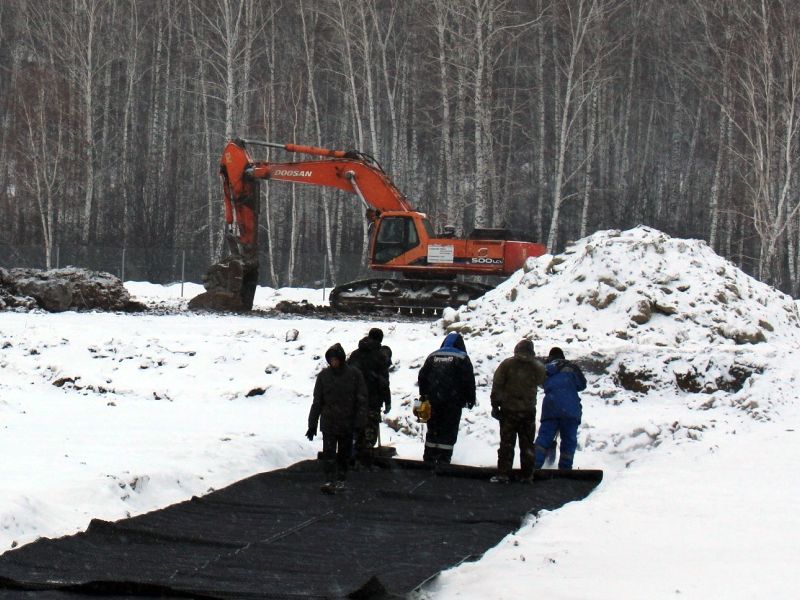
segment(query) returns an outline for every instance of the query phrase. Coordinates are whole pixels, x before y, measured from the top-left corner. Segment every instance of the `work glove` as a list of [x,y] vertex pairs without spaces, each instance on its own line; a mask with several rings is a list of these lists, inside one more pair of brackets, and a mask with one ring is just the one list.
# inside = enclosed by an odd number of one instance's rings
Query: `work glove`
[[429,401],[422,395],[419,400],[415,401],[412,411],[415,417],[417,417],[418,422],[426,423],[430,419],[431,413],[431,407]]
[[491,417],[497,420],[500,420],[501,416],[501,410],[499,406],[493,406],[491,410]]
[[317,431],[316,427],[309,427],[305,435],[309,441],[312,441],[315,436],[317,432]]
[[387,414],[390,412],[391,408],[391,403],[390,401],[386,401],[384,405],[384,409],[383,413],[386,414]]

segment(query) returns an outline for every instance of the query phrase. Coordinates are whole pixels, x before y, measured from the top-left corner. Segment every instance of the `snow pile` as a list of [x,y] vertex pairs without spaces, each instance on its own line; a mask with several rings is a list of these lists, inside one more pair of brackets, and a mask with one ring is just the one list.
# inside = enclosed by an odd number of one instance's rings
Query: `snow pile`
[[474,335],[495,334],[511,329],[522,335],[546,337],[564,344],[599,341],[610,338],[637,344],[672,347],[766,343],[800,344],[800,322],[797,305],[790,297],[750,277],[711,250],[704,241],[676,239],[650,228],[641,226],[627,231],[602,231],[574,243],[563,254],[530,259],[525,268],[496,289],[458,312],[449,312],[445,319],[445,325]]

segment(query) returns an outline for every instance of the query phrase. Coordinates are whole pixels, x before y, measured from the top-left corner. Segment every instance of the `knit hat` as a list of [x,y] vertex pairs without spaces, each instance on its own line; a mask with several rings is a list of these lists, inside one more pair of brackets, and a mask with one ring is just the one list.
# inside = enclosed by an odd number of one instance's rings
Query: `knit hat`
[[523,339],[515,345],[514,354],[527,354],[534,355],[534,346],[532,341],[528,339]]
[[550,348],[548,359],[553,360],[561,359],[559,360],[565,360],[565,356],[561,348],[557,347]]
[[384,335],[383,331],[379,328],[373,328],[369,330],[368,337],[373,339],[379,343],[382,342]]

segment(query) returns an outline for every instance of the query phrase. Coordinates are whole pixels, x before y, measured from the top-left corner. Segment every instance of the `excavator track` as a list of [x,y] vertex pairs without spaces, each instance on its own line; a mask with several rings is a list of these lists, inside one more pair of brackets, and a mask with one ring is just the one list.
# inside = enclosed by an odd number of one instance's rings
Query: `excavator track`
[[485,294],[492,286],[479,283],[450,280],[404,279],[388,279],[376,278],[356,281],[338,286],[331,291],[329,299],[331,306],[337,310],[348,313],[367,312],[377,310],[390,310],[411,313],[428,314],[439,313],[446,307],[456,308]]

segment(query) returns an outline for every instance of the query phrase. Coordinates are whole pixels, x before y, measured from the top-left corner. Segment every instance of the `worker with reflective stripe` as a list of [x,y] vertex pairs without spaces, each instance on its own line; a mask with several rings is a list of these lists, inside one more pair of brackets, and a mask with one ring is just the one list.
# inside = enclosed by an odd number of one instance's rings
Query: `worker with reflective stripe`
[[427,431],[423,461],[433,464],[450,463],[457,438],[461,414],[463,407],[472,408],[475,404],[475,379],[473,367],[466,350],[463,338],[459,333],[452,332],[447,335],[440,348],[428,356],[419,373],[418,380],[420,396],[430,402],[431,416],[427,423]]

